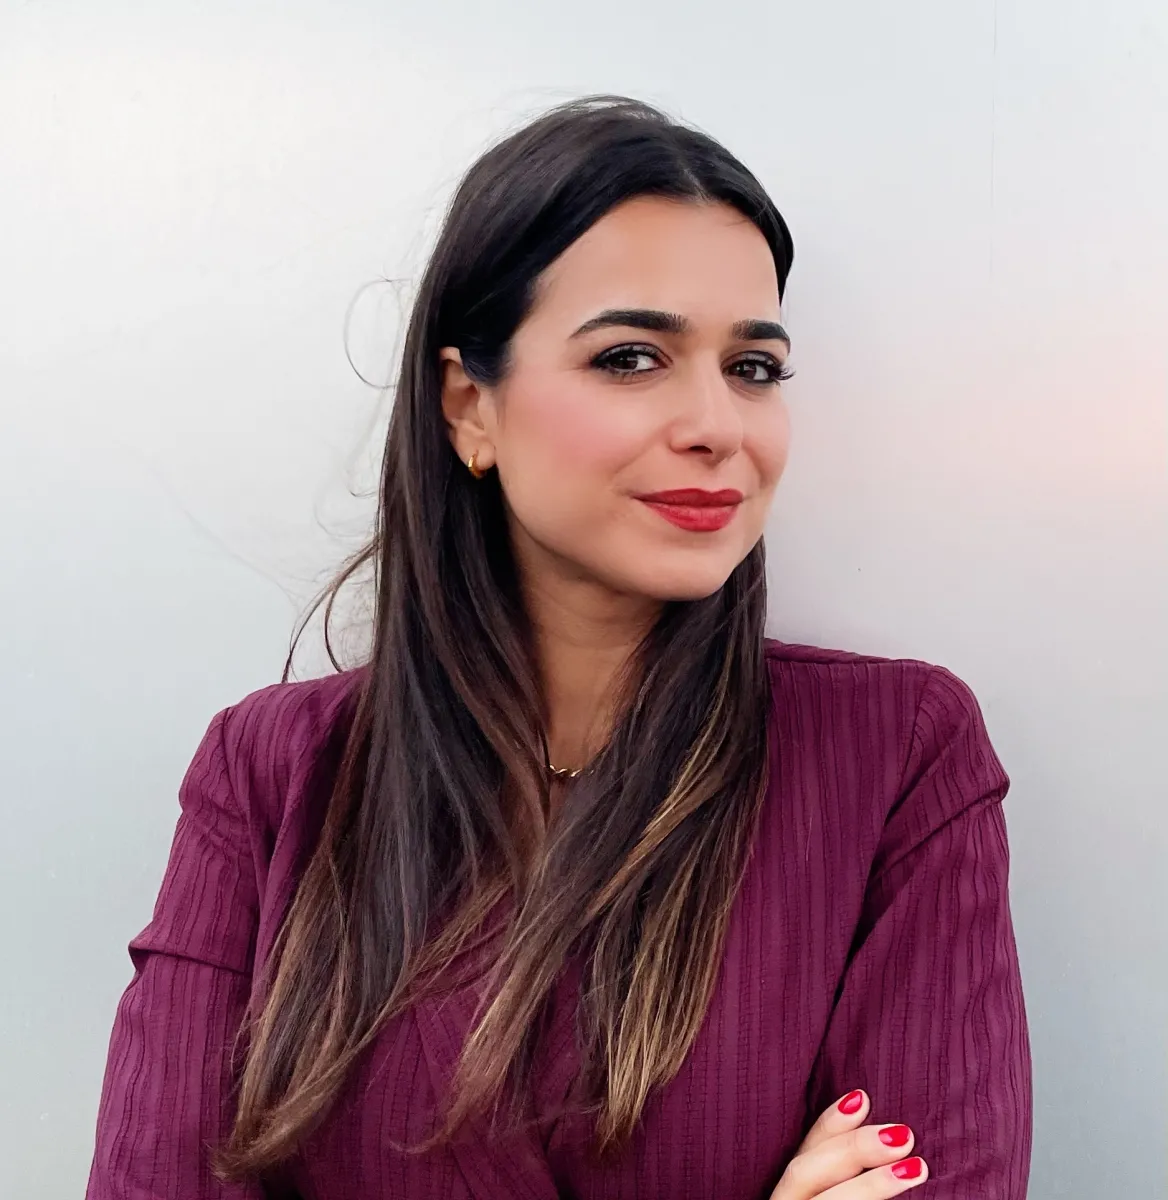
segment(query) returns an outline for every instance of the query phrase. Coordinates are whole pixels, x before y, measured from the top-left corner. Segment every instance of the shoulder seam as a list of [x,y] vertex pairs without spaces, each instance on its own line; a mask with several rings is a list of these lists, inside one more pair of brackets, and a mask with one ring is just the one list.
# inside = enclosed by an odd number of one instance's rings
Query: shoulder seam
[[916,750],[919,737],[920,718],[926,696],[937,674],[937,668],[931,664],[927,664],[929,668],[924,677],[924,682],[919,693],[914,713],[904,760],[901,765],[897,793],[897,800],[904,794],[905,782],[909,766]]
[[233,810],[250,828],[252,823],[250,817],[250,813],[240,804],[235,784],[232,759],[228,751],[226,736],[226,727],[229,716],[236,710],[237,705],[229,705],[221,711],[217,718],[219,725],[219,752],[221,756],[228,790]]

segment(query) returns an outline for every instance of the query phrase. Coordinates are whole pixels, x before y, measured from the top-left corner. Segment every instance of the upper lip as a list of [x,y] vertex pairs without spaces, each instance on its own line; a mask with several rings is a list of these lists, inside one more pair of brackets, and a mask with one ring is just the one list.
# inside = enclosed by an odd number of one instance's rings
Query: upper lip
[[638,495],[637,498],[647,502],[692,507],[723,507],[741,503],[744,498],[742,493],[734,489],[724,489],[715,491],[693,488],[683,488]]

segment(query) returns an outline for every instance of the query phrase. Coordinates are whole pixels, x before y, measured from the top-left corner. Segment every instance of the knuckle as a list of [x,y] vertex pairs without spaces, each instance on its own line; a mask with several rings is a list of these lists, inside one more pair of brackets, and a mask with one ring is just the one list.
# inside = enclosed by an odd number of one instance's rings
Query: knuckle
[[857,1166],[863,1168],[875,1166],[883,1162],[885,1157],[883,1144],[879,1142],[878,1136],[872,1127],[861,1127],[847,1135],[847,1153]]
[[813,1125],[801,1142],[796,1153],[800,1155],[808,1152],[824,1140],[829,1135],[821,1120]]
[[862,1194],[856,1200],[886,1200],[899,1194],[904,1189],[901,1181],[895,1178],[887,1167],[879,1167],[866,1171],[859,1181],[861,1185]]
[[813,1161],[808,1153],[800,1153],[790,1161],[782,1177],[782,1182],[786,1190],[779,1193],[784,1200],[789,1196],[793,1198],[802,1196],[806,1194],[814,1170]]

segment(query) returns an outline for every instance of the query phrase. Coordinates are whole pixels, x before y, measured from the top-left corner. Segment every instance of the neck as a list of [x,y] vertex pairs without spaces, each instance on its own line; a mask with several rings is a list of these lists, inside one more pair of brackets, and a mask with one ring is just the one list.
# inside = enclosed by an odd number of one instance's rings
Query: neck
[[592,581],[543,579],[525,581],[524,598],[534,634],[535,646],[547,709],[549,762],[558,768],[574,770],[585,765],[606,743],[613,718],[614,684],[660,610],[660,604],[643,597],[618,596]]

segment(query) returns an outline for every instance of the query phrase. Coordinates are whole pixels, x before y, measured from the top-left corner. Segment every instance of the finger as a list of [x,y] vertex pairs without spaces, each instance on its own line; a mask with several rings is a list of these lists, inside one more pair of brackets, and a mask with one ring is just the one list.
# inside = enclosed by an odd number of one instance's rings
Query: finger
[[929,1175],[927,1163],[917,1155],[892,1165],[869,1169],[859,1176],[820,1193],[814,1200],[887,1200],[926,1182]]
[[[912,1130],[901,1123],[859,1128],[824,1139],[791,1160],[771,1200],[815,1200],[834,1187],[853,1180],[870,1169],[889,1166],[911,1154],[915,1140]],[[897,1189],[902,1191],[901,1180],[897,1179]]]
[[868,1095],[861,1089],[856,1089],[843,1096],[826,1110],[817,1120],[801,1143],[797,1153],[802,1153],[828,1138],[852,1130],[863,1124],[870,1110],[870,1101]]

